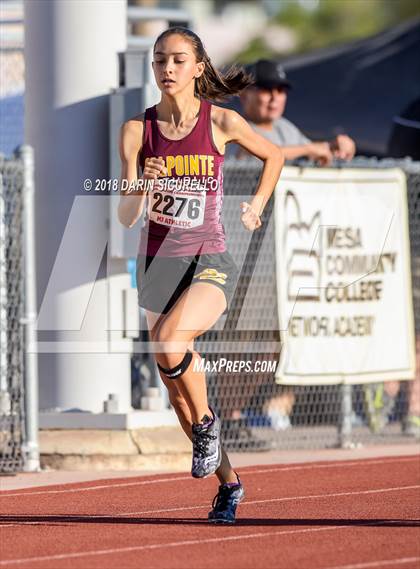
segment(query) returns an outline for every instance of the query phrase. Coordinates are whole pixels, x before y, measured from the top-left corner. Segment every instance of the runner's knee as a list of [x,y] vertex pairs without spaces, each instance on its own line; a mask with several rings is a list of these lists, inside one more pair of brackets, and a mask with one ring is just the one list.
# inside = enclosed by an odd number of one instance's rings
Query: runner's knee
[[[159,369],[167,378],[171,379],[175,379],[179,378],[182,374],[186,372],[186,371],[190,365],[193,358],[193,353],[189,350],[187,350],[184,356],[180,362],[175,365],[171,367],[163,367],[158,361],[157,364]],[[175,354],[179,358],[179,354]]]
[[185,333],[178,331],[171,322],[163,321],[156,332],[154,336],[157,343],[157,353],[159,354],[158,363],[162,367],[158,368],[165,373],[163,368],[170,370],[176,366],[181,365],[183,373],[191,361],[191,354],[192,350],[188,348],[191,343],[191,339],[185,337]]
[[[158,327],[154,334],[155,341],[160,342],[167,344],[172,342],[176,342],[182,336],[178,332],[175,325],[169,320],[164,320]],[[185,342],[186,344],[189,342]]]
[[[158,344],[156,359],[157,364],[160,371],[165,378],[171,380],[180,377],[188,368],[193,360],[194,342],[194,338],[190,339],[183,338],[181,334],[178,334],[176,329],[170,322],[164,320],[154,331],[151,339]],[[165,385],[170,389],[168,383],[164,380]]]

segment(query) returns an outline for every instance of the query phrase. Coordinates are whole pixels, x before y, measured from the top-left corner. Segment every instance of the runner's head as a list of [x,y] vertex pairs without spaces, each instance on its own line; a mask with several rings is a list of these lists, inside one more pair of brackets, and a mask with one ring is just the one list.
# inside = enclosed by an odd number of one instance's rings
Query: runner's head
[[153,67],[157,84],[160,90],[170,97],[189,88],[193,89],[195,95],[210,100],[222,100],[241,91],[253,82],[242,68],[232,67],[224,73],[217,71],[212,64],[199,37],[189,29],[182,27],[173,27],[164,31],[157,39],[154,46],[154,56]]
[[287,100],[287,94],[291,86],[281,65],[272,60],[259,60],[252,64],[246,66],[246,71],[254,78],[254,84],[246,89],[241,95],[241,101],[246,118],[257,124],[262,122],[267,123],[275,121],[283,115]]

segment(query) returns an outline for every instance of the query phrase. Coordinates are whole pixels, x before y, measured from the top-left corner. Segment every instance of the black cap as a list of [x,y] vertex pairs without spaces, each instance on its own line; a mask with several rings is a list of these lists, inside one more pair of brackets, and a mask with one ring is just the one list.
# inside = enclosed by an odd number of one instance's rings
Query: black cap
[[257,87],[270,88],[282,86],[289,89],[293,86],[288,80],[283,66],[274,60],[268,60],[262,59],[245,66],[246,71],[254,78],[255,84]]

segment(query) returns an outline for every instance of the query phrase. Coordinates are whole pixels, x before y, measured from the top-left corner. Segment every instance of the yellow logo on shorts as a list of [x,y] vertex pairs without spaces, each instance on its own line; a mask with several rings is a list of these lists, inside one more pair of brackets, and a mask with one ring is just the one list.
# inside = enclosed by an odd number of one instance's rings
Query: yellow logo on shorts
[[226,282],[227,274],[219,272],[215,269],[212,269],[208,268],[194,276],[195,279],[202,280],[212,280],[224,285],[226,284]]

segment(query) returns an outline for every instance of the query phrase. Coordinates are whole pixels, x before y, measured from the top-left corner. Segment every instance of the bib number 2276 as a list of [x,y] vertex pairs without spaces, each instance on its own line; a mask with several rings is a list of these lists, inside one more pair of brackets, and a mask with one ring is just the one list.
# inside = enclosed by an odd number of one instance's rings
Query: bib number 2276
[[176,194],[158,190],[154,190],[150,195],[149,208],[149,218],[156,223],[169,226],[184,228],[190,228],[199,226],[203,224],[204,218],[205,201],[206,197],[205,192],[199,192]]

